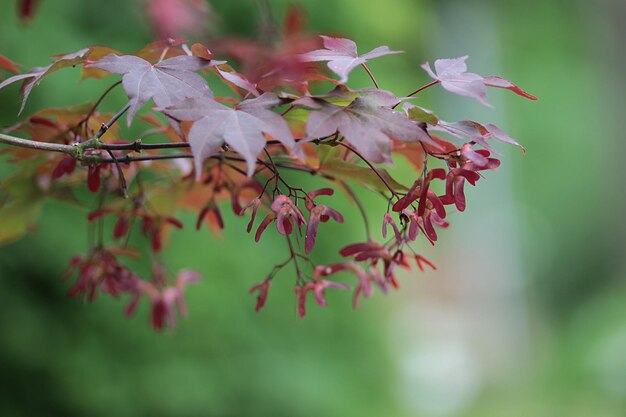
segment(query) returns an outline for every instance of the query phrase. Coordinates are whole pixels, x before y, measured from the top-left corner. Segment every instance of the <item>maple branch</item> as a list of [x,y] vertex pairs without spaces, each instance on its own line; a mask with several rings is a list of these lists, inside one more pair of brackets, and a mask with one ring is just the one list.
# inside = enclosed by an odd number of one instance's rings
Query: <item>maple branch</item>
[[[156,143],[144,144],[140,138],[130,143],[101,143],[99,140],[106,132],[128,109],[128,104],[123,108],[106,123],[102,125],[101,129],[91,138],[84,142],[69,145],[65,144],[57,144],[29,139],[20,138],[4,134],[0,134],[0,143],[4,143],[9,145],[36,150],[58,152],[68,154],[79,160],[90,160],[91,157],[80,157],[81,153],[86,150],[97,149],[116,151],[131,151],[140,152],[144,150],[179,149],[185,149],[190,148],[190,144],[186,142],[174,142]],[[187,158],[192,156],[185,154],[177,154],[178,156],[165,155],[161,158],[156,158],[152,156],[148,158],[140,157],[125,157],[121,159],[117,158],[120,162],[148,160],[153,159],[164,159]],[[277,145],[281,144],[278,140],[269,140],[266,145]],[[315,169],[307,172],[315,173]],[[114,162],[112,160],[103,162]]]
[[[115,163],[117,159],[117,163],[126,163],[144,161],[178,159],[192,159],[193,155],[190,153],[174,153],[170,154],[132,156],[128,154],[121,157],[111,158],[106,158],[96,155],[84,155],[76,157],[76,159],[89,163],[99,164],[100,163]],[[314,175],[318,173],[316,169],[305,166],[301,166],[282,162],[275,162],[275,166],[278,168],[282,168],[304,172]],[[221,154],[223,155],[214,155],[209,157],[210,159],[225,160],[244,163],[246,160],[242,158]],[[258,162],[267,167],[272,165],[258,159]],[[68,147],[72,145],[64,145]],[[328,176],[321,175],[326,178]]]
[[18,147],[33,149],[37,150],[63,153],[71,155],[76,154],[77,150],[74,145],[58,144],[38,141],[20,138],[0,133],[0,143],[2,143]]
[[175,149],[184,148],[188,148],[190,147],[189,143],[183,142],[176,142],[174,143],[170,142],[164,143],[146,144],[142,143],[142,139],[138,139],[132,143],[120,144],[112,144],[104,143],[99,145],[99,149],[112,150],[123,150],[139,152],[142,150]]
[[[142,139],[138,139],[131,143],[113,144],[103,143],[97,146],[98,149],[121,150],[134,151],[139,152],[142,150],[177,149],[182,148],[189,148],[190,144],[186,142],[171,142],[147,144],[142,143]],[[267,145],[277,145],[282,144],[276,140],[271,140],[267,141]],[[89,150],[91,144],[84,148]],[[82,146],[88,143],[85,141]]]
[[180,159],[193,158],[193,155],[189,153],[174,153],[170,154],[151,155],[135,156],[128,154],[121,157],[111,158],[106,158],[96,155],[84,155],[77,157],[78,160],[92,164],[111,163],[122,163],[127,164],[131,162],[158,160]]
[[[105,163],[126,163],[142,161],[177,159],[190,159],[194,156],[190,153],[178,153],[154,155],[150,155],[132,156],[128,154],[120,157],[106,158],[96,155],[84,155],[84,150],[99,149],[109,151],[118,150],[139,151],[143,150],[185,148],[189,147],[189,143],[170,143],[142,144],[140,140],[127,144],[99,144],[91,140],[78,144],[71,145],[50,143],[16,137],[0,133],[0,142],[8,145],[36,150],[62,153],[67,154],[80,161],[94,164]],[[275,162],[276,167],[300,171],[312,174],[317,174],[317,170],[309,167],[280,162]],[[239,162],[245,162],[244,159],[226,155],[217,155],[210,158],[221,158],[232,161]],[[259,160],[263,165],[267,166],[264,161]],[[106,125],[112,125],[111,121]]]

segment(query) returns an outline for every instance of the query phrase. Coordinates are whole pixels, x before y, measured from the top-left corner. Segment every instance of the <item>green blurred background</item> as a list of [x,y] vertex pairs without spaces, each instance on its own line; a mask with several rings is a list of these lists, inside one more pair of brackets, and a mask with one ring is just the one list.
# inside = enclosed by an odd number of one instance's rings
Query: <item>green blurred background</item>
[[[401,276],[402,291],[368,300],[355,312],[346,294],[330,294],[327,310],[312,308],[306,320],[296,319],[290,274],[282,273],[265,310],[256,315],[247,289],[283,258],[282,241],[268,234],[259,248],[242,232],[245,222],[229,215],[223,239],[192,231],[193,215],[183,216],[188,230],[175,234],[164,256],[172,271],[185,267],[199,268],[205,279],[187,292],[190,315],[176,330],[156,333],[149,329],[147,305],[130,321],[122,317],[123,302],[102,297],[92,306],[66,296],[68,284],[59,279],[71,255],[84,249],[83,211],[61,203],[47,204],[37,232],[0,249],[0,415],[7,416],[410,416],[626,416],[626,302],[625,259],[626,228],[621,216],[626,196],[621,165],[626,124],[626,54],[626,3],[622,0],[433,1],[393,0],[375,2],[318,0],[301,2],[309,14],[309,29],[314,32],[344,34],[356,41],[362,53],[383,43],[407,53],[379,59],[371,65],[382,87],[403,95],[428,81],[419,65],[425,61],[468,54],[470,71],[507,77],[541,99],[537,102],[525,101],[505,91],[489,91],[494,110],[434,88],[424,93],[422,102],[448,121],[470,118],[498,124],[527,147],[527,154],[503,146],[503,167],[468,193],[468,211],[451,216],[452,226],[435,249],[423,246],[423,253],[440,267],[436,272]],[[151,38],[138,1],[43,0],[31,25],[18,23],[14,1],[0,1],[0,53],[29,67],[47,64],[47,56],[101,43],[131,53]],[[25,114],[40,108],[80,103],[98,95],[108,83],[89,81],[77,84],[78,72],[70,70],[52,75],[33,91]],[[254,35],[259,13],[254,1],[213,0],[215,33]],[[361,238],[358,222],[323,231],[331,235],[320,247],[317,260],[334,261],[337,239],[348,242]],[[17,86],[0,91],[0,127],[14,123],[18,107]],[[277,20],[283,17],[287,1],[270,1]],[[355,70],[351,86],[367,86],[367,78]],[[108,100],[112,111],[123,101],[121,94]]]

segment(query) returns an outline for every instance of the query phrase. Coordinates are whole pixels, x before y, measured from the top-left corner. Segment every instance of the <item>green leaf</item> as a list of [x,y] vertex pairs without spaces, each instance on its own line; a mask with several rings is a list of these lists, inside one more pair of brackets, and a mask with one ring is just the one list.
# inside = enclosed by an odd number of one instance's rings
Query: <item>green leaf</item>
[[325,144],[320,144],[318,149],[318,153],[319,163],[320,167],[327,163],[329,160],[337,158],[339,154],[339,150],[336,146]]
[[415,121],[422,122],[426,123],[433,126],[437,125],[439,121],[438,117],[433,113],[427,110],[420,107],[415,106],[408,109],[408,115],[410,119]]

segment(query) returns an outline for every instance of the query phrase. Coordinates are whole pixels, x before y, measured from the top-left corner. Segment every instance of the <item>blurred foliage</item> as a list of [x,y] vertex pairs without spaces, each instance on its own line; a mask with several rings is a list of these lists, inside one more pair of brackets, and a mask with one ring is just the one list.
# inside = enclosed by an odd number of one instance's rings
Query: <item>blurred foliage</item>
[[[510,356],[513,372],[483,382],[470,402],[448,414],[422,411],[423,415],[499,416],[512,415],[623,416],[626,407],[626,288],[624,257],[626,230],[621,216],[626,198],[621,169],[626,94],[623,21],[626,15],[622,0],[606,0],[593,6],[584,1],[471,2],[398,0],[379,2],[317,0],[302,2],[309,13],[311,31],[345,34],[356,40],[362,52],[384,43],[408,53],[371,65],[385,89],[408,92],[427,80],[417,65],[433,58],[469,54],[471,71],[502,74],[541,98],[534,104],[492,93],[499,111],[505,113],[503,126],[529,149],[524,158],[506,150],[514,204],[520,266],[523,296],[529,322],[527,357]],[[0,320],[1,414],[9,416],[53,415],[128,416],[407,416],[418,415],[405,404],[398,392],[417,388],[402,386],[398,374],[409,365],[396,356],[390,332],[395,304],[412,302],[406,295],[377,296],[353,312],[346,294],[329,294],[329,309],[313,309],[305,321],[296,319],[291,285],[276,285],[265,310],[255,315],[254,300],[246,290],[284,255],[283,242],[276,238],[275,253],[258,253],[250,236],[243,234],[244,221],[228,215],[223,239],[192,230],[193,215],[184,216],[186,230],[174,236],[164,256],[172,272],[190,266],[200,269],[205,279],[187,292],[190,315],[175,331],[157,335],[147,326],[147,305],[131,320],[122,319],[122,301],[103,298],[88,306],[66,296],[68,284],[59,279],[71,254],[85,249],[84,210],[61,203],[46,204],[37,233],[0,249]],[[151,31],[140,13],[140,1],[42,0],[40,10],[28,26],[17,21],[13,1],[0,2],[0,53],[28,67],[46,64],[47,56],[101,43],[130,53],[148,42]],[[74,104],[94,99],[108,86],[91,80],[79,83],[77,70],[56,73],[35,89],[24,114],[46,107]],[[251,0],[233,2],[212,1],[217,19],[212,33],[255,36],[259,10]],[[440,116],[451,120],[467,104],[479,118],[494,115],[439,90],[426,92],[424,98],[442,105]],[[0,91],[0,126],[13,125],[18,105],[17,86]],[[340,241],[355,240],[356,227],[334,228]],[[318,256],[332,258],[337,245],[329,240],[320,243]],[[106,106],[114,110],[125,102],[122,93],[107,98]],[[282,19],[287,1],[272,1],[276,19]],[[352,86],[368,86],[367,77],[355,71]],[[482,249],[498,258],[498,241]],[[471,222],[478,213],[470,209],[463,220]],[[291,279],[285,271],[278,279]],[[8,172],[3,162],[0,174]]]

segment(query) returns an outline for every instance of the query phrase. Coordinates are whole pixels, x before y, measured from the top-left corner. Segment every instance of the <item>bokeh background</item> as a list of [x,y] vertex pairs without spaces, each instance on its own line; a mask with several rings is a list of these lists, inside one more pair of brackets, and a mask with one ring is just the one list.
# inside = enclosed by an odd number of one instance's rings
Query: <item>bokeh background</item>
[[[149,328],[146,304],[132,320],[122,319],[123,302],[102,297],[92,306],[66,296],[68,284],[59,279],[71,254],[85,249],[84,211],[62,203],[46,204],[37,232],[0,249],[0,415],[7,416],[377,416],[523,416],[616,417],[626,415],[626,223],[623,219],[626,186],[621,167],[625,149],[626,69],[626,3],[622,0],[431,1],[403,0],[320,0],[299,2],[307,9],[311,32],[343,34],[357,41],[362,52],[384,43],[406,54],[382,58],[371,65],[383,87],[402,95],[428,81],[419,64],[436,58],[468,55],[471,72],[506,76],[541,99],[537,102],[525,101],[505,91],[489,91],[494,110],[436,88],[423,93],[423,103],[447,121],[465,118],[495,122],[528,147],[526,155],[511,147],[501,147],[504,165],[468,193],[468,210],[451,217],[453,224],[435,248],[423,246],[421,251],[440,267],[434,272],[401,275],[401,290],[385,297],[378,294],[353,311],[347,294],[330,294],[328,309],[311,308],[306,320],[296,319],[290,273],[281,274],[265,309],[256,315],[247,289],[284,257],[282,242],[269,236],[259,248],[242,232],[245,221],[229,216],[223,239],[189,229],[174,235],[165,258],[172,270],[190,266],[201,270],[205,279],[187,293],[190,316],[175,330],[157,334]],[[48,56],[102,43],[129,53],[148,43],[152,35],[138,1],[45,0],[28,26],[17,20],[14,1],[0,1],[0,53],[29,67],[46,65]],[[40,108],[80,103],[97,97],[104,85],[91,80],[77,84],[77,71],[66,70],[49,77],[33,92],[25,114]],[[212,35],[254,35],[260,20],[256,2],[213,0]],[[319,249],[318,260],[335,260],[336,242],[360,239],[358,222],[324,231],[331,235]],[[0,127],[14,123],[18,107],[17,86],[0,91]],[[270,1],[275,19],[282,20],[287,1]],[[350,85],[365,86],[368,80],[356,70]],[[108,100],[112,111],[124,101],[121,94]],[[182,216],[188,226],[193,225],[193,214]]]

